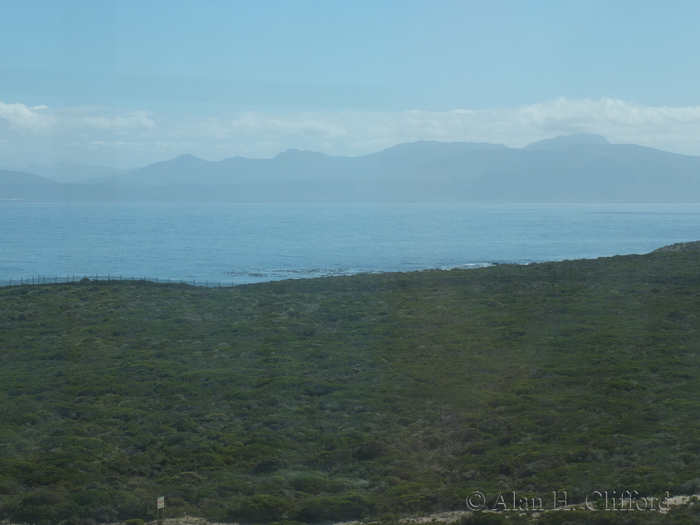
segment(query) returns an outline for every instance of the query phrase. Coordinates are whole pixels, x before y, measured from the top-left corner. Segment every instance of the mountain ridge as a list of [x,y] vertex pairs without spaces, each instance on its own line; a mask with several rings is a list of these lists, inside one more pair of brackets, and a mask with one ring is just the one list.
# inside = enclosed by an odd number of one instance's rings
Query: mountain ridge
[[99,165],[85,165],[67,161],[63,161],[48,167],[35,163],[30,163],[23,170],[18,170],[48,178],[57,182],[68,183],[78,183],[87,181],[91,179],[99,178],[116,175],[130,171],[130,169],[122,169]]
[[610,145],[609,141],[604,136],[588,133],[577,133],[568,135],[561,135],[556,137],[535,142],[527,145],[522,148],[525,150],[541,150],[556,151],[568,149],[571,146],[583,144]]
[[217,161],[209,161],[187,154],[122,173],[57,186],[27,178],[26,183],[0,184],[0,199],[92,201],[300,202],[416,202],[439,203],[494,202],[636,202],[682,203],[700,202],[700,157],[676,154],[633,144],[610,144],[603,136],[581,133],[535,142],[521,149],[487,143],[421,141],[399,144],[381,151],[357,157],[333,156],[314,151],[290,149],[268,159],[254,159],[237,156]]

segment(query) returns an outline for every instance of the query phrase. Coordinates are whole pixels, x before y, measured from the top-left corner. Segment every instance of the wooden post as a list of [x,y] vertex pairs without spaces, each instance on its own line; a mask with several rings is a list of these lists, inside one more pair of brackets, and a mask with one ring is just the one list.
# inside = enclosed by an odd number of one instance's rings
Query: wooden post
[[156,511],[157,511],[156,517],[159,525],[163,523],[164,518],[165,500],[163,496],[157,498],[157,507]]

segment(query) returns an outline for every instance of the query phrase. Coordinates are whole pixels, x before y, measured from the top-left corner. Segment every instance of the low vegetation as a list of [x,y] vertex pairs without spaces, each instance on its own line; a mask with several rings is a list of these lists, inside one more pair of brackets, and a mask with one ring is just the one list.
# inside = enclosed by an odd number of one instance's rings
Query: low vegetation
[[[465,496],[481,490],[492,507],[499,493],[546,498],[566,490],[570,503],[579,503],[593,491],[637,491],[638,497],[700,493],[700,252],[679,250],[632,256],[477,269],[324,278],[211,289],[140,282],[89,282],[0,288],[0,519],[44,525],[155,519],[155,497],[166,496],[166,516],[194,515],[225,522],[329,522],[370,517],[390,522],[407,515],[466,509]],[[698,523],[692,506],[665,514],[657,512],[474,513],[463,523]]]

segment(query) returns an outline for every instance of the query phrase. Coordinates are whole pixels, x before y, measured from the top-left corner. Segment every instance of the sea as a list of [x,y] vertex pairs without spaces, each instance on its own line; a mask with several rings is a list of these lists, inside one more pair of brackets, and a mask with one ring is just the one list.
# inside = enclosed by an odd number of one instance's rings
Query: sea
[[700,240],[700,205],[542,204],[307,204],[161,203],[56,203],[0,201],[0,285],[42,276],[48,281],[82,277],[141,278],[212,285],[233,285],[265,281],[376,272],[387,272],[480,267],[495,264],[540,262],[646,253],[668,244]]

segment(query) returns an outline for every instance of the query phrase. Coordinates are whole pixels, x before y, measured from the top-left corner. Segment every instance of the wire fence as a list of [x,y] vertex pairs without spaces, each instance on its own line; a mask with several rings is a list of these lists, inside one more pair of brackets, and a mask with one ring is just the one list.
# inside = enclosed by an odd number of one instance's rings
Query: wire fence
[[82,281],[87,280],[91,282],[98,281],[104,282],[115,281],[147,281],[162,284],[184,284],[212,288],[231,287],[237,285],[233,282],[227,282],[203,280],[167,279],[155,277],[137,276],[107,275],[90,275],[85,274],[81,275],[49,276],[44,275],[27,277],[21,277],[18,279],[0,280],[0,287],[7,286],[17,286],[41,284],[62,284]]

